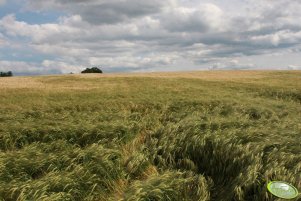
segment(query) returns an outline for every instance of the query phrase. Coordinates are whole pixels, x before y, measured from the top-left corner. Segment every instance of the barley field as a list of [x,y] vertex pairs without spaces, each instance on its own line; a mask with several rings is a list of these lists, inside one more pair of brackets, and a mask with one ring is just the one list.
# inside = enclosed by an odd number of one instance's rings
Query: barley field
[[[301,71],[209,71],[204,72],[150,73],[135,74],[73,75],[0,78],[0,200],[7,201],[43,201],[81,201],[85,200],[98,201],[258,201],[268,201],[281,200],[270,194],[266,187],[268,182],[276,180],[289,182],[301,191]],[[301,200],[299,195],[294,201]]]

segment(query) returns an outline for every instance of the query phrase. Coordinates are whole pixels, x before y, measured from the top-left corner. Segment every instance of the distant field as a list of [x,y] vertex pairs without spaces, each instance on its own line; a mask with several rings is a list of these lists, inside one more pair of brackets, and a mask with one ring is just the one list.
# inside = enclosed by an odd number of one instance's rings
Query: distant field
[[[265,201],[279,200],[266,191],[266,186],[269,181],[276,180],[288,181],[301,191],[301,71],[209,71],[204,72],[154,73],[131,74],[75,75],[1,78],[0,79],[0,200],[11,201],[22,200],[84,200],[115,201],[119,200],[140,201],[198,201],[245,201]],[[295,201],[301,201],[300,195]]]

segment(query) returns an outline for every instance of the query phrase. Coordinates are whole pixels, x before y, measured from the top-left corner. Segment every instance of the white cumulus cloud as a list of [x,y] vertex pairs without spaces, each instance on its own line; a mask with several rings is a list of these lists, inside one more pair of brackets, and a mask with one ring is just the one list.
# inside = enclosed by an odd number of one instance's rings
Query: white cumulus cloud
[[[14,51],[27,51],[27,48],[43,57],[39,61],[20,63],[11,66],[28,66],[30,73],[34,69],[49,72],[60,72],[77,71],[90,65],[98,65],[105,66],[109,71],[120,70],[132,71],[143,70],[195,69],[222,68],[253,68],[257,66],[270,66],[272,59],[268,55],[274,55],[275,59],[279,59],[279,54],[294,55],[300,53],[301,47],[301,2],[296,0],[263,0],[256,3],[252,0],[227,0],[205,1],[189,0],[169,0],[165,1],[153,0],[53,0],[46,1],[34,0],[28,0],[22,12],[30,11],[40,13],[56,11],[63,14],[55,21],[44,23],[27,22],[25,18],[19,20],[16,14],[10,14],[0,18],[0,47],[6,48],[10,44],[19,44],[19,48],[9,47]],[[293,64],[297,66],[301,65],[301,59],[294,56]],[[263,59],[249,62],[239,62],[254,57]],[[7,68],[8,62],[2,57],[2,68]],[[279,63],[285,68],[292,64],[284,61]],[[20,72],[21,67],[13,67]],[[29,68],[31,64],[36,68]],[[0,50],[5,53],[5,49]]]

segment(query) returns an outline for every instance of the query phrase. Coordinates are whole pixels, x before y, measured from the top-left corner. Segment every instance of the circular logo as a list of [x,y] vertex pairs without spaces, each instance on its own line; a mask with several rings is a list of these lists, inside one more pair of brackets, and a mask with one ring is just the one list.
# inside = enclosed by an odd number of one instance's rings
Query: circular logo
[[285,182],[279,181],[272,181],[274,182],[270,182],[267,187],[270,193],[271,193],[276,196],[280,198],[287,199],[291,199],[296,198],[299,194],[297,189],[293,186],[292,185]]

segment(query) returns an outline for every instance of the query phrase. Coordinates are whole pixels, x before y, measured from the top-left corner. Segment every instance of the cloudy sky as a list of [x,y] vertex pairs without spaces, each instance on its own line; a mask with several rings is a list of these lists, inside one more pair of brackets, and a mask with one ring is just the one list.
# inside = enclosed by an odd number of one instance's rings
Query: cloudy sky
[[0,71],[13,71],[16,75],[77,73],[87,67],[101,66],[104,72],[138,72],[219,69],[301,69],[301,0],[150,0],[49,0],[45,1],[37,0],[0,0]]

